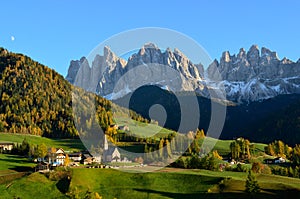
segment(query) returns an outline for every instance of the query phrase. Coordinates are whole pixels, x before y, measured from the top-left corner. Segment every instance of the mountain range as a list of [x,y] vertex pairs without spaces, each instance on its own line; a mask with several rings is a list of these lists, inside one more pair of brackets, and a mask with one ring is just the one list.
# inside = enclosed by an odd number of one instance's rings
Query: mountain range
[[[14,133],[18,132],[53,137],[77,137],[78,133],[74,125],[72,109],[72,90],[81,93],[80,89],[71,85],[68,81],[73,83],[80,80],[86,80],[83,74],[79,75],[78,71],[83,70],[89,75],[93,72],[89,79],[94,78],[94,88],[98,93],[105,92],[109,95],[110,91],[109,85],[114,85],[117,78],[125,73],[126,67],[135,67],[140,63],[146,63],[157,60],[172,67],[180,73],[182,78],[187,78],[186,82],[182,81],[182,85],[177,84],[179,92],[175,97],[175,93],[169,90],[177,88],[166,88],[162,82],[158,85],[150,85],[142,87],[135,91],[124,95],[112,101],[120,105],[129,101],[130,108],[149,120],[149,108],[155,104],[160,104],[166,109],[167,117],[165,124],[161,124],[168,128],[176,130],[180,123],[180,111],[176,97],[185,98],[187,102],[192,96],[190,91],[196,90],[199,107],[201,114],[199,128],[207,129],[210,121],[210,108],[212,103],[216,103],[222,106],[226,106],[227,111],[225,123],[220,139],[230,139],[240,136],[246,137],[253,141],[268,142],[279,139],[291,144],[300,143],[300,96],[296,90],[284,90],[267,99],[263,98],[252,101],[253,97],[246,103],[238,103],[237,98],[234,103],[211,100],[204,94],[214,82],[211,80],[216,77],[207,78],[212,72],[215,67],[223,68],[219,75],[226,77],[228,82],[253,80],[254,78],[269,79],[268,83],[276,79],[284,85],[290,85],[289,89],[297,87],[297,67],[299,63],[279,61],[275,53],[267,53],[274,59],[269,59],[274,68],[283,68],[279,75],[273,70],[274,79],[262,72],[255,72],[256,63],[264,63],[260,55],[257,62],[251,62],[251,50],[247,53],[249,58],[239,62],[246,63],[254,71],[252,75],[241,77],[230,76],[231,72],[225,73],[224,68],[233,66],[227,63],[235,63],[238,56],[232,56],[228,53],[223,53],[224,61],[214,61],[215,65],[211,65],[206,71],[200,64],[194,64],[183,55],[179,56],[179,49],[172,51],[168,49],[163,53],[152,44],[148,44],[151,49],[145,48],[134,54],[126,61],[116,56],[107,47],[103,56],[97,55],[97,61],[93,62],[95,69],[88,67],[84,58],[78,61],[73,61],[69,70],[67,81],[60,75],[53,70],[39,63],[24,55],[10,52],[0,47],[0,131]],[[86,105],[96,100],[101,110],[101,118],[111,118],[111,113],[108,107],[111,102],[90,93],[82,92],[83,97],[87,100],[81,103]],[[96,65],[107,63],[111,71],[107,69],[97,72],[107,74],[102,77],[102,86],[97,82]],[[189,110],[191,114],[188,118],[193,118],[193,110],[197,107],[191,107],[190,104],[184,104],[185,108]],[[82,119],[90,114],[87,107],[82,113]],[[265,69],[270,76],[272,66],[265,65]],[[162,59],[158,60],[153,56],[157,52]],[[239,64],[239,68],[241,74],[242,68],[247,66]],[[113,119],[109,119],[109,123],[102,124],[108,127]],[[115,74],[115,79],[108,74]],[[192,83],[187,82],[190,78]],[[88,87],[91,91],[93,87]]]
[[[122,106],[126,106],[148,119],[160,119],[149,117],[149,109],[152,105],[159,104],[163,106],[167,113],[167,119],[163,126],[178,131],[180,120],[180,111],[176,98],[179,92],[181,98],[190,99],[189,91],[196,92],[201,116],[201,120],[198,127],[207,130],[210,122],[211,103],[218,103],[222,106],[226,106],[227,112],[224,127],[220,135],[220,139],[231,139],[241,136],[257,142],[270,142],[276,139],[280,139],[290,144],[300,143],[300,124],[299,120],[300,108],[300,60],[294,62],[286,58],[279,59],[277,53],[264,47],[260,49],[255,44],[247,51],[241,48],[238,54],[231,55],[228,51],[224,52],[219,60],[214,60],[205,70],[201,63],[194,64],[178,49],[161,51],[155,44],[147,43],[139,51],[133,54],[126,60],[119,57],[105,46],[103,56],[97,55],[90,66],[86,58],[71,62],[66,79],[73,84],[94,92],[112,100]],[[146,85],[136,90],[127,88],[115,93],[114,88],[119,79],[132,69],[141,65],[149,65],[153,63],[169,67],[179,73],[181,78],[180,84],[173,84],[166,81],[154,82],[150,85]],[[224,88],[227,100],[221,103],[210,99],[210,90]],[[134,77],[136,81],[149,75],[145,69],[145,74],[137,73]],[[193,118],[193,107],[186,106]]]
[[[122,76],[135,67],[154,63],[169,67],[178,72],[181,77],[181,84],[173,84],[167,81],[153,82],[155,85],[172,90],[173,92],[186,91],[193,91],[205,97],[210,98],[210,89],[215,89],[224,88],[225,93],[228,100],[238,103],[246,103],[268,99],[283,94],[287,94],[300,93],[300,58],[296,63],[286,58],[280,60],[276,53],[264,47],[259,50],[258,46],[253,44],[247,52],[242,47],[237,55],[232,55],[227,51],[223,53],[219,61],[215,59],[205,70],[201,63],[197,64],[192,63],[180,50],[175,48],[173,52],[169,47],[164,52],[152,43],[146,43],[138,52],[133,54],[126,60],[119,57],[108,48],[110,47],[105,47],[103,56],[97,55],[91,63],[84,57],[79,60],[71,61],[66,79],[73,84],[93,92],[110,99],[117,99],[134,90],[129,88],[123,88],[122,92],[116,93],[114,90],[116,83]],[[148,74],[136,74],[136,81]]]

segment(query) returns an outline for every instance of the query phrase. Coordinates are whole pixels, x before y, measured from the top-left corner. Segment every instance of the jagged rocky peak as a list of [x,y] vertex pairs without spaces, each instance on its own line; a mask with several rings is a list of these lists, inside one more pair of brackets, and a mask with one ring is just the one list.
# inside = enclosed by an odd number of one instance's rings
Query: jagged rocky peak
[[271,57],[271,58],[279,60],[277,53],[278,52],[274,52],[267,48],[263,47],[261,49],[261,57]]
[[237,56],[238,59],[246,59],[246,52],[244,48],[240,48],[239,52]]
[[[93,91],[103,96],[108,96],[114,93],[116,84],[124,74],[138,66],[147,67],[141,72],[134,72],[134,80],[143,82],[152,72],[149,64],[159,64],[173,69],[180,74],[182,82],[178,81],[171,81],[178,83],[170,86],[166,83],[162,83],[159,79],[163,79],[168,80],[163,72],[159,75],[156,75],[157,82],[152,82],[163,87],[169,86],[174,91],[195,91],[206,97],[206,91],[211,88],[215,88],[221,83],[223,83],[226,91],[227,99],[237,102],[243,102],[256,101],[270,98],[281,94],[300,93],[300,58],[296,63],[286,58],[279,60],[277,53],[270,50],[264,47],[260,48],[256,45],[252,45],[247,52],[243,47],[237,54],[231,55],[229,51],[223,52],[219,61],[215,59],[209,66],[205,72],[201,64],[193,64],[185,54],[178,49],[173,49],[167,48],[164,52],[156,45],[152,43],[146,43],[140,48],[138,52],[131,55],[127,61],[123,60],[114,53],[106,46],[103,51],[103,56],[97,55],[93,61],[91,67],[84,56],[81,60],[71,61],[66,79],[74,84],[90,91]],[[127,88],[123,89],[128,93],[135,89]],[[165,69],[163,67],[158,69]]]
[[279,59],[277,53],[278,52],[274,52],[268,49],[269,48],[262,47],[261,50],[260,66],[261,65],[275,65],[279,63]]
[[152,48],[158,50],[160,50],[158,46],[155,44],[151,42],[147,42],[149,43],[145,43],[142,48],[149,49],[147,48]]
[[[292,64],[293,62],[289,59],[285,57],[280,61],[280,64]],[[299,60],[298,61],[299,63]]]
[[70,83],[74,84],[76,76],[82,64],[82,63],[86,61],[86,59],[87,58],[83,57],[79,60],[71,60],[68,70],[67,76],[66,77],[66,81],[67,79]]
[[105,46],[103,50],[104,63],[102,63],[102,67],[107,67],[111,68],[109,69],[114,68],[118,65],[121,65],[119,66],[124,67],[127,63],[127,61],[119,57],[112,51],[111,51],[110,47],[106,46]]
[[253,67],[258,65],[260,57],[260,54],[258,45],[252,45],[247,53],[247,58],[250,64],[250,66],[252,66]]
[[231,57],[229,51],[226,51],[222,53],[221,62],[230,62],[231,61]]
[[286,58],[279,60],[277,53],[265,47],[260,48],[256,45],[252,45],[246,53],[244,49],[240,49],[240,50],[236,57],[235,55],[231,56],[229,52],[225,50],[220,59],[220,65],[216,60],[208,67],[207,72],[209,78],[217,81],[220,75],[220,81],[224,83],[228,99],[238,102],[242,102],[257,101],[274,97],[281,94],[300,93],[300,62],[295,63],[292,61]]

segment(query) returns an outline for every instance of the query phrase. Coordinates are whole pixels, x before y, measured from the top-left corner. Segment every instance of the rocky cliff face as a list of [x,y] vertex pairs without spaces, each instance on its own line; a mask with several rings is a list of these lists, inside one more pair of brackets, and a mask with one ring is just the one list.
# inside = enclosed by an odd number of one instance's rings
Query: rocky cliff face
[[[282,94],[300,93],[300,58],[296,63],[284,57],[281,61],[276,53],[264,47],[260,50],[257,45],[252,45],[248,51],[241,48],[238,54],[232,55],[227,51],[223,53],[219,61],[215,59],[205,72],[202,65],[192,63],[180,50],[176,49],[173,51],[169,48],[162,52],[156,45],[149,43],[143,46],[138,52],[130,56],[127,61],[117,56],[107,47],[105,47],[103,56],[97,55],[90,66],[88,62],[84,57],[77,61],[71,61],[66,79],[70,82],[87,90],[95,92],[103,96],[112,97],[116,84],[125,73],[138,66],[146,66],[153,63],[168,67],[179,73],[181,77],[181,84],[175,84],[170,81],[152,82],[164,88],[171,86],[171,91],[196,91],[204,96],[208,96],[208,88],[217,88],[222,84],[225,88],[227,99],[240,103],[267,99]],[[135,73],[134,75],[136,82],[148,77],[146,73],[154,72],[146,70]],[[122,96],[132,91],[130,88],[123,88]],[[162,72],[157,79],[163,79],[168,80],[169,75],[164,77]],[[121,97],[119,94],[114,97]]]
[[[170,48],[163,52],[155,45],[151,43],[147,43],[137,52],[129,57],[128,62],[118,57],[107,47],[104,48],[104,55],[102,56],[97,55],[94,60],[91,67],[85,58],[83,58],[79,61],[71,61],[68,73],[66,79],[75,85],[79,86],[87,90],[95,92],[98,94],[111,98],[117,83],[125,73],[139,66],[146,66],[152,64],[156,64],[161,67],[162,71],[156,72],[156,76],[157,82],[151,82],[154,84],[164,87],[171,86],[172,91],[195,90],[203,87],[199,87],[200,83],[203,79],[203,67],[201,64],[195,65],[181,52],[177,48],[172,52]],[[168,67],[179,73],[181,77],[180,85],[176,82],[166,81],[158,81],[161,80],[170,78],[163,71],[163,67]],[[139,82],[147,76],[146,72],[155,72],[153,71],[148,71],[148,68],[144,71],[135,70],[138,74],[134,74],[135,81]],[[128,90],[122,93],[122,95],[126,94],[131,91],[130,88],[123,89]],[[114,95],[116,96],[120,97],[120,95]]]
[[207,71],[207,75],[208,79],[216,79],[215,72],[218,68],[221,77],[219,77],[220,82],[212,81],[211,84],[224,84],[228,100],[229,99],[238,102],[242,102],[257,101],[274,97],[281,94],[300,93],[300,62],[295,63],[285,58],[280,61],[276,53],[264,47],[262,47],[260,51],[257,45],[252,45],[248,52],[241,48],[237,55],[232,55],[228,52],[224,52],[219,62],[216,60],[210,65]]

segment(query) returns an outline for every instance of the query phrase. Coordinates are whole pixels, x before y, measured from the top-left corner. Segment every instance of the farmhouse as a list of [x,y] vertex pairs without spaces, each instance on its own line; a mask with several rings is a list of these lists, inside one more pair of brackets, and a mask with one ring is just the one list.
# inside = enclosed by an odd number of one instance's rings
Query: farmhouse
[[68,154],[69,158],[75,162],[80,162],[82,159],[82,153],[80,152],[76,152],[78,153],[72,153]]
[[0,149],[1,153],[3,151],[11,151],[14,145],[13,143],[9,142],[0,142]]
[[285,159],[281,157],[278,157],[274,159],[266,159],[263,161],[267,164],[277,164],[284,163],[287,161]]
[[64,150],[62,148],[54,149],[56,148],[51,148],[48,150],[48,154],[46,160],[47,158],[48,162],[54,166],[56,166],[63,165],[66,157],[65,154]]
[[83,161],[82,161],[84,165],[87,165],[95,163],[101,163],[101,158],[100,154],[99,156],[92,156],[88,153],[84,153],[82,157]]

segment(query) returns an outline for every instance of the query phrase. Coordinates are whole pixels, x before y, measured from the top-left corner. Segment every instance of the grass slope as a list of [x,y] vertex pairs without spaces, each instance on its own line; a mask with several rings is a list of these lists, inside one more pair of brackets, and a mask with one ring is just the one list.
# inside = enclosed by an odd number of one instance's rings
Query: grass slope
[[223,178],[220,177],[196,175],[192,174],[154,172],[156,173],[130,173],[109,169],[73,169],[73,173],[70,188],[81,190],[83,194],[87,190],[88,190],[97,192],[105,198],[171,198],[178,197],[183,198],[189,196],[197,196],[206,193],[208,189],[217,183]]
[[0,198],[3,199],[20,198],[24,199],[41,198],[67,198],[65,195],[60,192],[57,188],[57,182],[55,181],[51,181],[42,174],[38,173],[34,173],[26,177],[16,180],[8,184],[0,184]]
[[144,123],[132,120],[128,118],[122,117],[117,117],[113,119],[115,119],[117,124],[120,126],[125,125],[129,126],[130,130],[130,132],[138,137],[148,138],[156,136],[154,137],[158,138],[163,137],[171,133],[174,133],[174,131],[166,129],[154,124],[149,123],[149,124]]
[[0,154],[0,177],[2,173],[7,174],[3,171],[8,170],[12,170],[21,171],[26,169],[24,168],[31,168],[35,166],[36,164],[32,162],[29,161],[28,158],[21,157],[16,155],[4,154]]
[[54,147],[58,148],[62,147],[65,151],[76,151],[84,149],[84,147],[80,139],[52,139],[39,136],[32,135],[26,134],[16,134],[4,133],[0,133],[0,142],[2,141],[18,143],[22,143],[25,137],[29,143],[35,145],[43,143],[47,145],[47,147]]
[[[78,193],[79,198],[84,198],[86,191],[97,192],[105,199],[114,198],[122,199],[123,198],[210,198],[265,198],[287,198],[291,197],[296,198],[300,198],[300,179],[291,178],[271,175],[257,175],[258,182],[262,190],[261,193],[255,195],[244,193],[245,181],[247,174],[238,172],[219,172],[203,170],[189,170],[173,168],[165,168],[152,173],[145,173],[123,172],[118,170],[108,169],[95,169],[73,168],[72,175],[69,191]],[[43,175],[38,173],[34,173],[30,175],[13,181],[8,183],[0,184],[0,198],[48,198],[68,198],[63,194],[59,191],[59,181],[51,181]],[[231,178],[226,184],[221,193],[218,184],[225,178]]]
[[[253,198],[277,198],[289,196],[300,196],[300,179],[291,178],[271,175],[257,175],[258,182],[262,189],[261,193],[257,194],[253,196],[244,192],[245,188],[245,180],[248,173],[232,172],[218,172],[203,170],[190,170],[166,168],[153,173],[130,173],[107,169],[74,169],[70,188],[80,190],[82,194],[87,190],[96,191],[105,198]],[[231,178],[226,185],[221,193],[218,185],[224,178]]]

